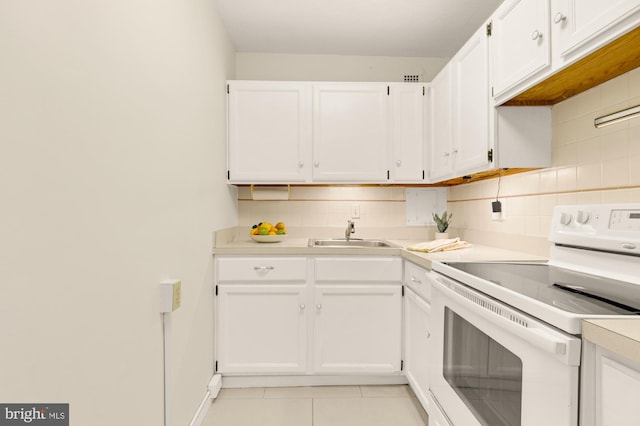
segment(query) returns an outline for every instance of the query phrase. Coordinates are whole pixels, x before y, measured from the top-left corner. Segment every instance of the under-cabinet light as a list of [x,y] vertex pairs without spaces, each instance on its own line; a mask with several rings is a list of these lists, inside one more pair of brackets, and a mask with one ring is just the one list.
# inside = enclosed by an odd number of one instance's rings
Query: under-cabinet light
[[638,105],[633,107],[603,116],[595,119],[594,122],[595,127],[598,128],[613,124],[633,118],[640,116],[640,105]]

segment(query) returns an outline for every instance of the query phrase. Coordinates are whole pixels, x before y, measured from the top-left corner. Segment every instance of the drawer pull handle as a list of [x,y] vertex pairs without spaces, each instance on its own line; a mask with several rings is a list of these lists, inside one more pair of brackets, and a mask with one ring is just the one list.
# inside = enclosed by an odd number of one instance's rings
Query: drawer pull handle
[[534,30],[531,36],[531,39],[534,40],[534,41],[542,38],[542,34],[539,30]]
[[429,339],[431,337],[430,332],[427,332],[426,335],[427,339]]
[[272,270],[276,269],[272,266],[255,266],[253,269],[256,271],[266,271]]
[[415,276],[411,276],[411,281],[414,283],[418,284],[422,284],[422,282],[414,277]]

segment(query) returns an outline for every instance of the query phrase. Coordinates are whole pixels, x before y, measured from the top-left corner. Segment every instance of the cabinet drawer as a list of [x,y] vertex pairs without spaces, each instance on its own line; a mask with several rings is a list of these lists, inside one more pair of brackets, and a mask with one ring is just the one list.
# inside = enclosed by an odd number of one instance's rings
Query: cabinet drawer
[[222,283],[239,282],[294,282],[298,283],[307,281],[307,258],[303,257],[281,257],[257,256],[255,257],[223,258],[218,258],[216,263],[217,267],[217,281],[220,285]]
[[315,259],[315,282],[342,282],[347,281],[352,282],[357,281],[369,283],[374,282],[400,282],[402,274],[402,261],[400,258],[340,256],[342,257],[326,257]]
[[405,261],[404,268],[404,284],[415,292],[415,293],[426,301],[430,303],[431,299],[431,287],[430,283],[426,278],[427,274],[426,270],[412,263]]

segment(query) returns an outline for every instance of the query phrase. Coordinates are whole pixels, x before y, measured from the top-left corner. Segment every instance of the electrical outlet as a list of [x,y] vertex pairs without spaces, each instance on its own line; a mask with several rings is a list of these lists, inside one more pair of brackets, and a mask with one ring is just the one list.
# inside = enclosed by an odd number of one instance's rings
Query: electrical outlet
[[496,221],[499,220],[504,220],[505,218],[504,206],[499,200],[495,200],[497,201],[492,202],[492,220]]
[[352,219],[359,219],[360,217],[360,206],[357,204],[352,204],[351,209],[351,214],[350,214]]

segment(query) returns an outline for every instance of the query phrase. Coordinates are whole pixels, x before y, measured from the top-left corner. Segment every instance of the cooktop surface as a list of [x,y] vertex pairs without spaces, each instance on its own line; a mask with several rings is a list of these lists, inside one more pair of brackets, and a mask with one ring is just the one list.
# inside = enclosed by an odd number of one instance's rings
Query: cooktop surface
[[505,289],[509,290],[569,313],[584,315],[640,315],[640,287],[636,284],[615,280],[605,277],[587,274],[542,263],[482,263],[444,262],[445,265],[470,275],[490,282]]

